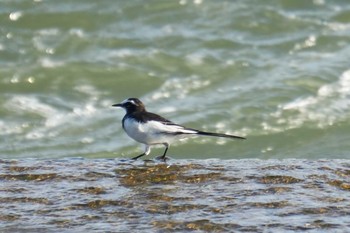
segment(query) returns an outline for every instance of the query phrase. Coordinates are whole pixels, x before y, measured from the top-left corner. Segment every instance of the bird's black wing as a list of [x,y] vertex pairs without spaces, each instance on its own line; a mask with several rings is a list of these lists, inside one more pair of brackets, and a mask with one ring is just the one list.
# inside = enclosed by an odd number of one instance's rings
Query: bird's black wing
[[178,135],[181,134],[196,134],[197,132],[198,131],[194,129],[190,129],[186,127],[175,123],[157,114],[150,112],[143,112],[142,114],[138,114],[136,118],[140,120],[138,121],[145,123],[149,121],[156,121],[168,126],[174,126],[173,130],[169,131],[165,131],[161,133]]
[[221,137],[237,139],[244,139],[246,138],[234,135],[219,133],[207,132],[186,127],[175,123],[161,116],[154,113],[148,112],[143,112],[143,113],[137,116],[137,118],[141,120],[140,121],[144,123],[148,121],[158,121],[165,125],[169,125],[178,126],[179,131],[167,132],[163,132],[165,133],[178,135],[179,134],[191,134],[207,136]]
[[162,124],[171,125],[176,125],[176,124],[169,120],[161,116],[154,113],[148,112],[142,112],[138,113],[135,113],[133,114],[135,118],[139,120],[140,122],[145,123],[149,121],[158,121],[164,123]]

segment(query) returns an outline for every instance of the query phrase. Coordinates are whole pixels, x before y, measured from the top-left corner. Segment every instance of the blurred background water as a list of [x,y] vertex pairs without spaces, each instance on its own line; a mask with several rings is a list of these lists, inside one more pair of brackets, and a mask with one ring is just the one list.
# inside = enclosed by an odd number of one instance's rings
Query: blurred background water
[[[329,158],[349,158],[350,140],[350,4],[345,0],[316,0],[310,1],[266,0],[209,1],[203,0],[156,1],[96,1],[2,0],[0,10],[0,158],[60,158],[64,157],[117,158],[134,156],[140,152],[139,145],[127,137],[121,128],[122,110],[115,109],[110,106],[129,97],[138,97],[144,101],[149,110],[161,114],[175,122],[191,127],[218,132],[232,133],[248,137],[247,141],[232,141],[210,138],[198,138],[170,147],[169,156],[176,158],[306,158],[310,159]],[[162,150],[154,150],[152,156],[159,154]]]

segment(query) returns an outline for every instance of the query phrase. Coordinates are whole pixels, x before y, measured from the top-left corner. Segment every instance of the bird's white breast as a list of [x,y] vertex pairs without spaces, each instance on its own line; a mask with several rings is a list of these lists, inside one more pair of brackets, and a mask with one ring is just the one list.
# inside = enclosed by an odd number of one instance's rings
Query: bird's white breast
[[190,134],[196,132],[191,130],[185,129],[181,126],[175,125],[165,125],[160,122],[156,121],[149,121],[145,123],[139,122],[131,118],[127,118],[124,122],[124,129],[129,136],[135,140],[141,143],[148,144],[148,145],[157,144],[170,143],[175,137],[175,135],[171,133],[176,133],[181,132]]

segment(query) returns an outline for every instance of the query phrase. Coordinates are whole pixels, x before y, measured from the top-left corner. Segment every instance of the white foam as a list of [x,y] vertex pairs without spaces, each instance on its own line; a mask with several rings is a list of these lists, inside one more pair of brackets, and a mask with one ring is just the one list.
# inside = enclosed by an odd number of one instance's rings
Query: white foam
[[42,67],[47,68],[52,68],[59,67],[64,65],[64,62],[60,61],[55,61],[48,57],[44,57],[39,60],[39,61]]
[[0,135],[4,135],[15,134],[22,133],[23,130],[22,127],[17,124],[13,124],[8,122],[0,121]]
[[307,123],[309,127],[315,125],[321,128],[326,127],[340,121],[347,119],[350,115],[350,105],[349,101],[350,93],[350,70],[346,70],[339,78],[336,82],[326,84],[320,87],[315,95],[313,96],[302,97],[287,103],[280,105],[278,110],[270,115],[274,118],[278,118],[276,120],[277,125],[270,124],[265,122],[264,129],[274,131],[283,131],[284,129],[301,127]]
[[299,43],[295,44],[293,51],[296,51],[315,46],[317,43],[317,37],[314,35],[309,35],[303,43]]
[[204,80],[199,77],[195,75],[192,75],[192,76],[180,78],[175,78],[169,79],[160,87],[158,91],[153,94],[151,98],[154,100],[172,97],[180,98],[184,98],[190,93],[195,90],[201,89],[211,84],[212,83],[208,80]]
[[[47,137],[54,137],[62,130],[69,128],[73,123],[75,127],[80,127],[82,117],[85,119],[95,117],[97,110],[94,102],[90,100],[81,106],[73,107],[72,111],[64,111],[49,104],[44,103],[38,98],[34,96],[30,96],[16,95],[7,100],[4,105],[9,111],[16,112],[20,115],[34,114],[43,118],[43,120],[38,119],[37,123],[31,124],[28,128],[28,123],[24,122],[21,126],[15,127],[11,124],[5,125],[0,122],[0,129],[3,134],[21,133],[25,127],[27,132],[25,136],[28,139],[37,139]],[[51,129],[56,127],[60,127],[53,130]]]
[[76,36],[80,38],[84,38],[85,37],[85,33],[82,29],[78,28],[73,28],[69,30],[69,33],[72,35]]
[[23,13],[21,11],[18,11],[10,13],[9,18],[11,21],[16,21],[23,16]]
[[9,100],[5,103],[5,107],[11,111],[24,112],[29,112],[37,114],[43,117],[47,118],[58,113],[55,109],[48,105],[40,102],[37,98],[29,96],[15,95],[17,96],[14,96]]
[[190,54],[185,57],[187,62],[191,64],[192,65],[196,65],[196,66],[204,64],[203,63],[204,58],[205,58],[203,54],[195,53],[192,54]]

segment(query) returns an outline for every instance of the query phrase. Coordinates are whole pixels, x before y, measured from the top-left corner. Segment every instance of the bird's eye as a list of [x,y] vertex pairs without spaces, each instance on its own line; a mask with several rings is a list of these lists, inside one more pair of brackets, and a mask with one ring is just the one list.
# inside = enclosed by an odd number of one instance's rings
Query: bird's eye
[[137,105],[134,100],[129,100],[129,104],[133,105]]

